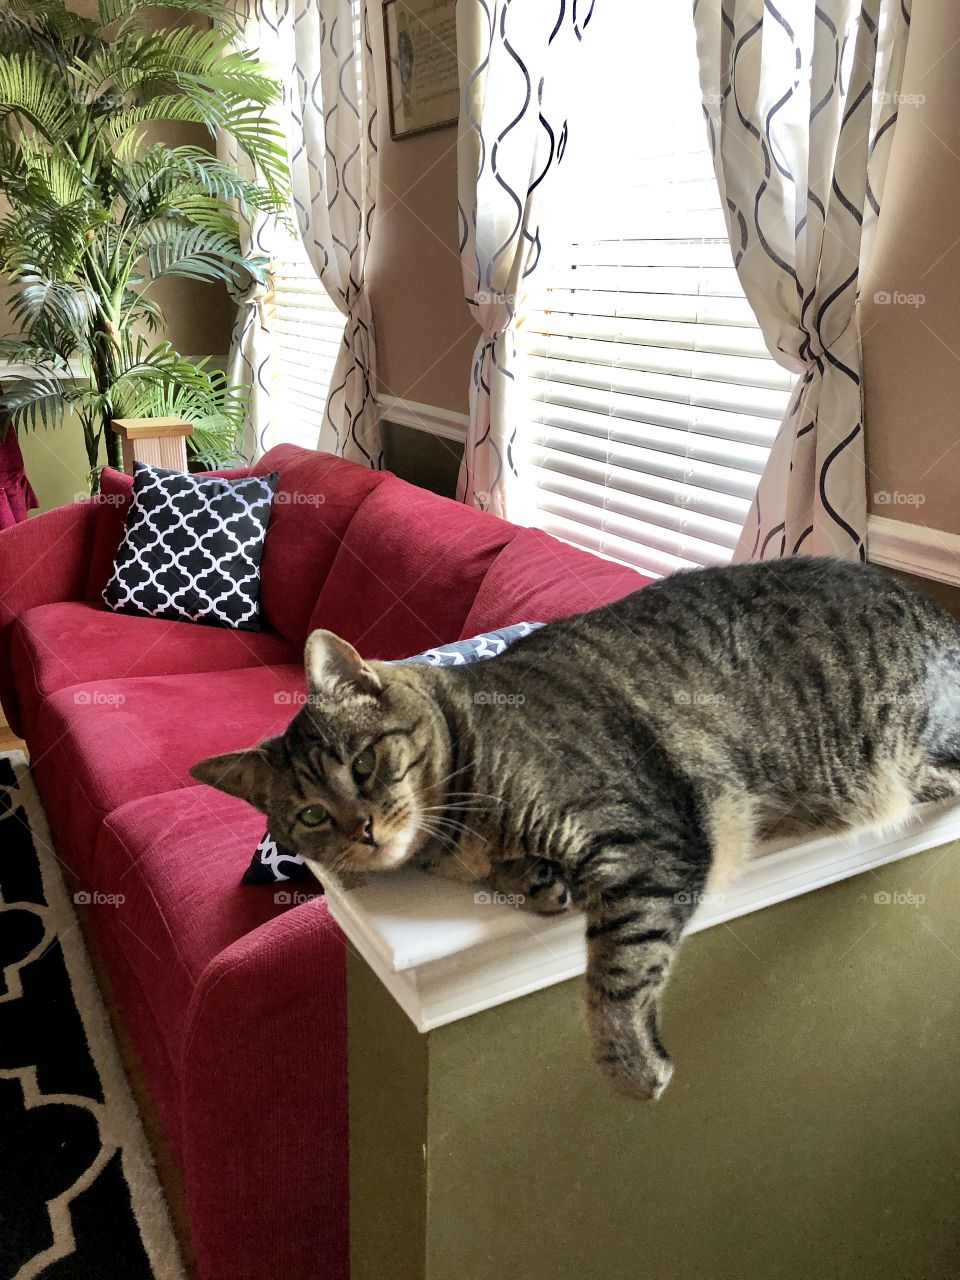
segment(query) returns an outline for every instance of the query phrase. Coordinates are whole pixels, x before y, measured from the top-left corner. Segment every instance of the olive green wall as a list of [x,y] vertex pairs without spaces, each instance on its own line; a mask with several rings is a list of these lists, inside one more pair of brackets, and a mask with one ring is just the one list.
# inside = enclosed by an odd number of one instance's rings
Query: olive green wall
[[[359,959],[349,966],[350,1018],[364,1029],[350,1040],[353,1280],[392,1275],[440,1280],[955,1280],[960,1272],[960,1028],[957,1005],[960,970],[960,844],[928,852],[697,934],[686,944],[666,1004],[663,1036],[676,1061],[675,1079],[661,1101],[651,1106],[619,1099],[593,1072],[582,1030],[578,981],[554,987],[420,1037]],[[405,1114],[390,1202],[377,1208],[384,1178],[367,1180],[377,1149],[393,1167],[398,1115],[418,1103],[426,1070],[427,1116]],[[423,1200],[425,1237],[409,1208],[393,1223],[395,1197]],[[426,1186],[409,1172],[426,1160]],[[427,1039],[426,1065],[417,1046]]]

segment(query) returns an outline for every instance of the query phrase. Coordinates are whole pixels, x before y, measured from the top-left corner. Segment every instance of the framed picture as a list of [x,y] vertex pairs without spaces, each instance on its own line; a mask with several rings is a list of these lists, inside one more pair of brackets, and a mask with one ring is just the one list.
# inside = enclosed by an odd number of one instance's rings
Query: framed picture
[[391,137],[396,140],[456,124],[459,110],[459,85],[456,28],[456,0],[384,0],[384,28]]

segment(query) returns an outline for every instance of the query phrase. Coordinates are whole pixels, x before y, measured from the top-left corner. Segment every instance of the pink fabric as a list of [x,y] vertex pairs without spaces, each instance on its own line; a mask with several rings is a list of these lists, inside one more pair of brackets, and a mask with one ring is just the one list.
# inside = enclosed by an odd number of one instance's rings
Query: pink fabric
[[105,817],[131,800],[195,784],[188,774],[191,765],[208,756],[249,746],[263,738],[283,732],[305,687],[300,663],[284,667],[253,667],[235,670],[116,680],[99,680],[61,689],[49,696],[40,707],[30,741],[33,766],[56,769],[57,783],[52,801],[58,813],[66,809],[72,816],[72,827],[79,841],[93,841]]
[[163,621],[112,612],[101,604],[71,602],[41,605],[24,613],[14,628],[11,650],[12,670],[21,701],[24,725],[31,726],[41,701],[59,689],[104,681],[151,675],[171,675],[259,666],[277,667],[300,662],[300,652],[274,632],[246,632],[223,628],[198,627],[186,622]]
[[647,585],[651,580],[633,570],[566,544],[539,530],[524,529],[513,538],[489,569],[475,597],[458,638],[464,638],[519,621],[548,621],[577,612],[593,609]]
[[82,599],[85,595],[90,551],[99,513],[90,502],[79,502],[52,510],[0,532],[0,701],[9,724],[17,733],[21,731],[19,699],[10,664],[10,651],[14,622],[29,609],[47,603]]
[[349,525],[365,497],[385,481],[384,473],[376,473],[330,455],[282,445],[268,452],[255,464],[254,473],[260,475],[279,470],[280,478],[275,493],[261,566],[261,603],[264,614],[272,628],[302,649],[308,630],[308,619]]
[[457,638],[482,580],[502,549],[515,535],[516,529],[502,520],[432,494],[390,476],[364,502],[349,526],[310,619],[309,630],[320,627],[332,630],[355,645],[364,656],[388,659],[406,656]]
[[26,475],[17,432],[6,413],[0,408],[0,498],[0,531],[26,519],[28,511],[40,505]]
[[95,604],[121,535],[130,480],[105,471],[101,502],[75,504],[0,533],[0,689],[6,709],[23,704],[32,763],[58,852],[72,885],[116,900],[90,906],[90,924],[184,1178],[201,1280],[347,1280],[347,1102],[343,944],[321,902],[284,909],[270,887],[238,884],[264,823],[259,813],[191,781],[188,767],[203,756],[248,745],[285,727],[304,688],[299,648],[310,626],[329,626],[373,656],[399,657],[437,643],[524,619],[549,619],[615,598],[643,584],[640,574],[332,457],[283,446],[259,461],[255,471],[278,470],[284,499],[273,510],[263,561],[263,602],[274,630],[254,635],[110,614]]

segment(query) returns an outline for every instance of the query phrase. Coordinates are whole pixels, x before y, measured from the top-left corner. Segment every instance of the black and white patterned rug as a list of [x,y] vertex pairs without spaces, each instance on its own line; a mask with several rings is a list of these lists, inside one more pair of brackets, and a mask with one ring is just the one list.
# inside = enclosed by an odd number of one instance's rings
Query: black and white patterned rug
[[122,1068],[103,1004],[84,947],[73,904],[61,878],[46,822],[22,753],[0,753],[0,1280],[184,1280],[178,1250],[147,1142]]

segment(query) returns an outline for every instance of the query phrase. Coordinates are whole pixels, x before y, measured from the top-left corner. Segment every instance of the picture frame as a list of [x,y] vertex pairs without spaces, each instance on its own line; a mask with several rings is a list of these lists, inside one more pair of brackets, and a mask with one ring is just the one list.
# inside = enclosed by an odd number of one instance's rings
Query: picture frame
[[455,125],[458,119],[460,97],[456,34],[456,0],[383,0],[383,20],[390,135],[395,141]]

